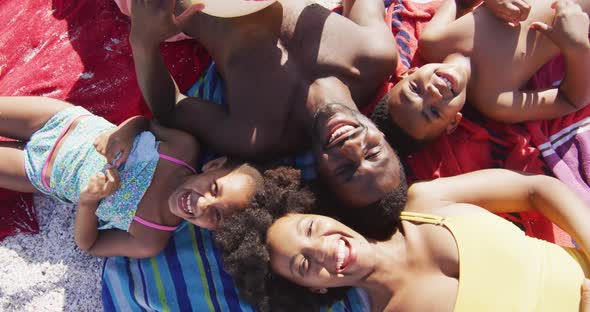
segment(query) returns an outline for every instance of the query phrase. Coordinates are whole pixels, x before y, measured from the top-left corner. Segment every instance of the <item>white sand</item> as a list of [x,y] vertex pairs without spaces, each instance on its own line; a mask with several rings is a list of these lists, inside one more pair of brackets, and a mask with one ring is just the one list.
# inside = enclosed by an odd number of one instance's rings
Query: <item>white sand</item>
[[75,206],[65,205],[41,195],[34,197],[40,228],[40,233],[35,235],[21,234],[9,237],[0,243],[0,311],[102,311],[100,288],[100,277],[102,259],[91,257],[81,252],[76,246],[73,239],[73,219],[75,211]]
[[[0,243],[0,311],[29,311],[33,312],[56,311],[102,311],[101,297],[100,278],[102,267],[102,259],[91,257],[81,252],[76,246],[73,239],[73,220],[75,212],[75,206],[65,205],[38,194],[35,198],[35,202],[40,228],[40,233],[35,235],[20,234],[7,238]],[[317,2],[329,8],[333,8],[339,4],[340,0],[318,0]]]

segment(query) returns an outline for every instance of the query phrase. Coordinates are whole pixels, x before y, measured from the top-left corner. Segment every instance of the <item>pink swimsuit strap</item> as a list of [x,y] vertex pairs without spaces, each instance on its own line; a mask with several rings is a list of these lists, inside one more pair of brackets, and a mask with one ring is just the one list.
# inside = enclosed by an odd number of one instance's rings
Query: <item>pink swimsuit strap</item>
[[154,223],[141,218],[142,217],[136,216],[134,216],[133,220],[147,227],[149,227],[157,230],[168,231],[175,231],[177,227],[177,226],[172,227],[170,226],[165,226]]
[[164,159],[168,161],[172,162],[185,167],[191,171],[195,174],[197,173],[196,169],[191,166],[185,162],[174,157],[164,154],[160,153],[160,158]]
[[[177,227],[165,226],[161,225],[145,220],[138,216],[134,216],[133,220],[147,227],[149,227],[157,230],[168,231],[175,231]],[[164,154],[160,154],[160,158],[164,159],[171,162],[185,167],[191,171],[195,174],[198,172],[191,166],[185,162],[174,157]]]
[[51,149],[48,156],[43,165],[41,175],[41,179],[42,183],[46,188],[48,191],[51,190],[49,183],[47,182],[45,178],[49,165],[50,160],[57,146],[71,126],[76,120],[82,117],[88,116],[92,116],[92,114],[83,114],[72,118],[66,125],[62,130]]

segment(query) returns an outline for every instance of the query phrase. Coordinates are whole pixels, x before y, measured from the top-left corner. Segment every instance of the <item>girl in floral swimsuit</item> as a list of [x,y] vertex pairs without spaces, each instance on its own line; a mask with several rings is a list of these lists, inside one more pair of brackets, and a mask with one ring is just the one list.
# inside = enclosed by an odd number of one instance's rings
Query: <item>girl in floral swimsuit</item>
[[223,219],[238,210],[246,207],[256,192],[261,188],[263,179],[260,173],[250,165],[229,161],[224,157],[212,160],[203,167],[203,172],[198,175],[194,168],[198,161],[199,146],[193,137],[183,132],[162,127],[141,116],[132,117],[118,127],[78,106],[54,99],[39,97],[0,97],[0,135],[17,140],[9,142],[0,142],[0,187],[23,192],[41,192],[65,202],[78,205],[75,219],[74,238],[79,248],[97,256],[114,256],[147,257],[155,255],[165,247],[172,233],[183,219],[202,227],[215,230]]

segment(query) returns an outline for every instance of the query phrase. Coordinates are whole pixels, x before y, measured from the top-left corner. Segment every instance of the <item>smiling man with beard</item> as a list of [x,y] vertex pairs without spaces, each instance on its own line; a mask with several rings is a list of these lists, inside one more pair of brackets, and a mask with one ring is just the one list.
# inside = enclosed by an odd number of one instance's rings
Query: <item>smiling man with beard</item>
[[[219,153],[251,160],[262,160],[305,150],[313,147],[321,179],[338,197],[341,206],[362,207],[381,204],[380,200],[392,192],[405,193],[405,181],[397,155],[374,124],[357,110],[369,104],[378,89],[394,70],[398,57],[393,35],[384,20],[384,6],[382,0],[344,0],[344,15],[338,15],[315,3],[296,0],[281,0],[256,13],[238,18],[216,18],[195,10],[178,18],[173,16],[174,6],[171,0],[132,2],[132,27],[130,36],[139,84],[147,103],[158,120],[166,125],[182,129],[194,135]],[[226,86],[224,96],[228,111],[212,102],[179,94],[162,61],[159,51],[160,41],[182,31],[203,44],[214,60]]]

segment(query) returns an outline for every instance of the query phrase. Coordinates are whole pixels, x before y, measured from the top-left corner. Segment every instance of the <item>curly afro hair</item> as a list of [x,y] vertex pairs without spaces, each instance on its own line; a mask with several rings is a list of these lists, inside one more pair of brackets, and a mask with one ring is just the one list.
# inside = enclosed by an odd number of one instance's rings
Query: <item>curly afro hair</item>
[[416,139],[396,124],[391,118],[389,112],[388,102],[390,95],[388,92],[378,103],[375,107],[370,117],[370,118],[380,130],[384,133],[386,141],[394,148],[401,158],[419,150],[431,141],[426,139],[422,140]]
[[319,311],[319,307],[324,304],[328,304],[338,299],[343,298],[348,288],[335,288],[323,295],[315,294],[305,287],[299,286],[281,277],[273,272],[270,266],[270,254],[266,244],[266,234],[273,222],[281,217],[291,213],[305,213],[314,210],[316,201],[313,193],[301,184],[299,170],[286,167],[280,167],[267,170],[263,173],[264,187],[257,192],[248,208],[226,219],[215,234],[215,242],[222,252],[223,256],[224,268],[233,278],[241,297],[251,304],[259,311]]

